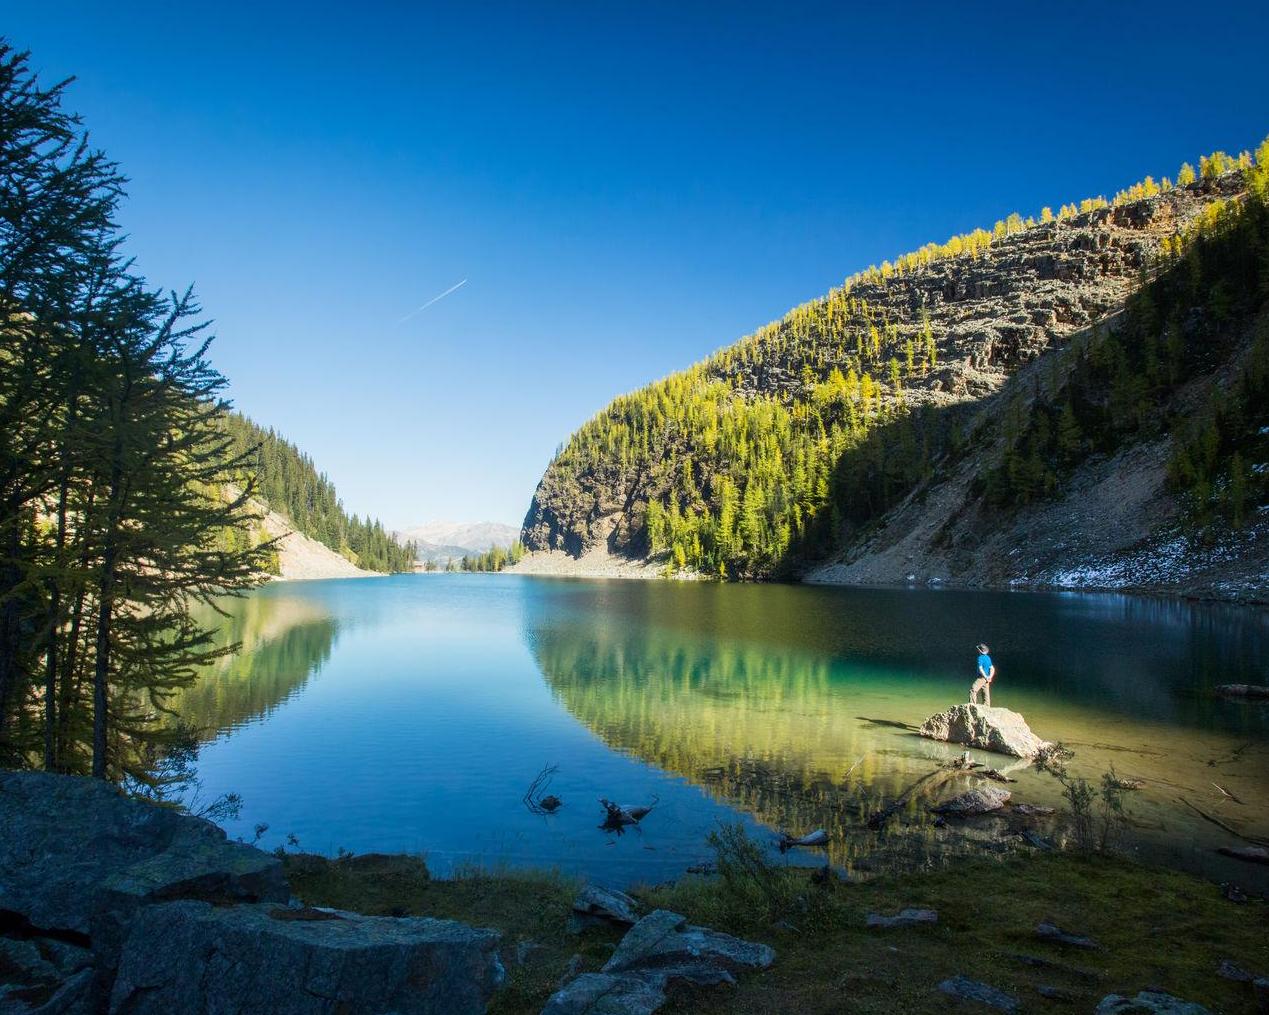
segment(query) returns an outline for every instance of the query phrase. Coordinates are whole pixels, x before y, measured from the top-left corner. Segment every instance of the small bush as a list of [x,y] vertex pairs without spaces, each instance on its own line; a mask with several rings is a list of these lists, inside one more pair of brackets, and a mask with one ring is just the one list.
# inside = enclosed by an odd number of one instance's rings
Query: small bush
[[1085,778],[1071,776],[1064,760],[1072,754],[1059,745],[1056,750],[1043,753],[1036,759],[1035,768],[1053,776],[1061,785],[1070,810],[1072,837],[1078,850],[1089,853],[1110,851],[1117,846],[1128,823],[1129,815],[1124,805],[1125,785],[1115,772],[1113,766],[1102,776],[1099,787],[1095,789]]

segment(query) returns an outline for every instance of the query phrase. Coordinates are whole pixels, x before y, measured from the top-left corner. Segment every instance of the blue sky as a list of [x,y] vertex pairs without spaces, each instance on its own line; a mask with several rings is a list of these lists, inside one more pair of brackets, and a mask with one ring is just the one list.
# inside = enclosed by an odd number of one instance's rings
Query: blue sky
[[[695,361],[871,263],[1003,216],[1112,190],[1215,148],[1249,148],[1269,131],[1269,96],[1263,79],[1269,27],[1262,4],[931,4],[879,5],[624,3],[226,3],[10,4],[1,29],[49,79],[77,75],[68,103],[133,180],[123,218],[142,272],[166,288],[195,284],[218,335],[213,354],[240,409],[299,443],[334,480],[349,509],[401,525],[438,518],[520,521],[552,450],[612,397]],[[463,279],[466,284],[401,324],[401,318]]]

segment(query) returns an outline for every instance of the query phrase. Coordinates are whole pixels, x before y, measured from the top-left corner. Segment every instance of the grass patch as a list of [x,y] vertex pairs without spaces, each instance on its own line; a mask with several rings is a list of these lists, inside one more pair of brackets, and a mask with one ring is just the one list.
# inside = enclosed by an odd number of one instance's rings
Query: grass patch
[[[945,1012],[950,1002],[935,990],[938,981],[960,973],[1014,994],[1028,1011],[1054,1006],[1036,992],[1041,985],[1059,988],[1072,999],[1069,1010],[1088,1011],[1109,992],[1130,994],[1152,985],[1225,1013],[1256,1011],[1251,986],[1217,977],[1216,964],[1227,958],[1256,973],[1269,974],[1269,909],[1262,901],[1238,905],[1225,900],[1216,886],[1189,875],[1102,855],[1046,854],[967,859],[947,869],[886,877],[858,885],[815,878],[805,869],[757,868],[743,849],[728,877],[728,854],[720,849],[720,877],[687,877],[676,884],[634,891],[647,908],[671,908],[696,922],[772,944],[779,956],[772,970],[744,978],[739,986],[675,998],[666,1011],[716,1013]],[[576,937],[565,930],[576,882],[553,874],[471,871],[449,880],[431,880],[421,859],[406,857],[328,859],[292,855],[285,861],[294,891],[306,903],[371,913],[444,917],[503,930],[509,982],[490,1009],[499,1015],[538,1012],[576,954],[582,970],[599,968],[620,936],[600,929]],[[908,906],[937,909],[937,926],[877,931],[863,929],[867,912],[891,913]],[[1033,929],[1042,919],[1096,939],[1104,948],[1093,953],[1039,941]],[[1053,963],[1046,967],[1025,964],[1019,954]]]

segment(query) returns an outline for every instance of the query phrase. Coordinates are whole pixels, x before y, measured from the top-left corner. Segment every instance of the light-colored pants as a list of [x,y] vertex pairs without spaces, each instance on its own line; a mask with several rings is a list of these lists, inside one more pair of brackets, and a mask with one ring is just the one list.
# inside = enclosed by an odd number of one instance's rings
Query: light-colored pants
[[983,698],[982,704],[987,707],[990,707],[990,683],[985,677],[980,677],[972,685],[971,690],[970,703],[975,704],[980,704],[978,699],[981,691]]

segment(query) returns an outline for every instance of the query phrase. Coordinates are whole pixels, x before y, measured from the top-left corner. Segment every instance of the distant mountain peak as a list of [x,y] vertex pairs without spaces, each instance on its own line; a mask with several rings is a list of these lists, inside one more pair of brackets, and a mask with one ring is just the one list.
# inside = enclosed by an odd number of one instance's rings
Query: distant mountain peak
[[415,542],[418,547],[418,559],[442,562],[468,554],[483,554],[495,546],[510,547],[519,537],[519,527],[492,521],[470,522],[432,521],[407,528],[393,533],[400,543]]

